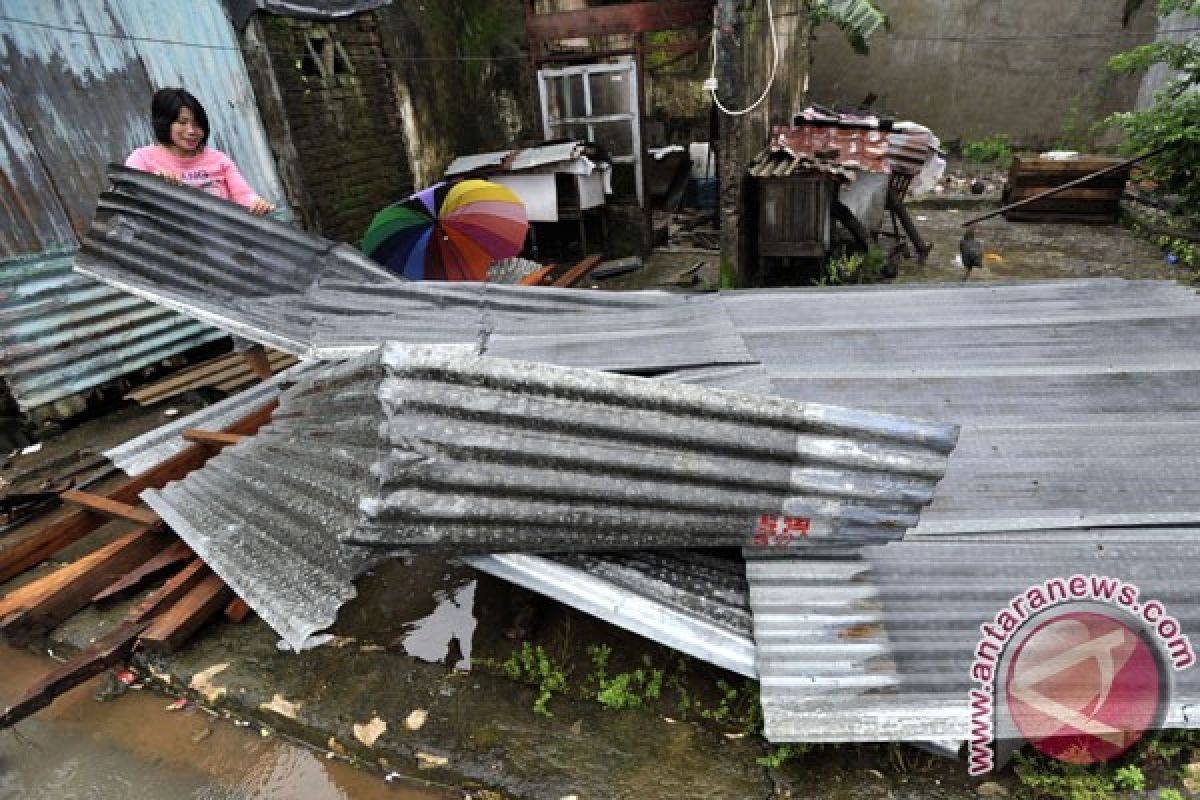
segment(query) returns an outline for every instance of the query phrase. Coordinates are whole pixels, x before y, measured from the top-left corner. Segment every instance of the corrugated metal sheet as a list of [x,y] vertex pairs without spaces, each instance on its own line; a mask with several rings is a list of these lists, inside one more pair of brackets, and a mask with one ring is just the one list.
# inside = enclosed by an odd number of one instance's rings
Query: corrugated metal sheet
[[284,16],[323,20],[338,20],[360,13],[377,9],[389,5],[392,0],[223,0],[234,23],[239,30],[243,28],[253,13],[257,10]]
[[757,676],[744,573],[740,561],[717,565],[718,559],[700,560],[695,554],[680,552],[633,553],[621,554],[567,554],[549,557],[526,554],[465,555],[461,560],[476,569],[548,596],[577,609],[692,656],[749,677]]
[[72,254],[6,260],[0,265],[0,372],[21,409],[33,409],[111,381],[170,356],[226,335],[218,330],[72,272]]
[[185,85],[201,98],[209,114],[213,145],[230,154],[256,189],[282,206],[284,196],[257,112],[237,39],[217,0],[180,4],[138,0],[76,0],[54,3],[14,0],[5,3],[0,24],[0,169],[7,179],[0,189],[0,267],[8,294],[0,327],[5,346],[2,367],[12,393],[26,411],[76,394],[223,335],[218,331],[69,274],[65,264],[92,216],[96,196],[105,185],[104,163],[123,160],[133,148],[153,141],[149,118],[150,94],[161,85]]
[[[952,428],[837,408],[778,402],[775,398],[502,360],[447,355],[432,349],[388,346],[382,351],[383,378],[370,369],[344,379],[356,396],[379,396],[384,452],[374,468],[381,483],[361,501],[364,519],[346,541],[394,547],[425,545],[490,552],[748,545],[801,547],[812,541],[890,539],[912,525],[939,478],[956,435]],[[776,527],[785,517],[804,527],[793,534]]]
[[467,344],[491,355],[550,363],[649,373],[698,366],[738,364],[752,360],[714,296],[687,297],[651,292],[634,295],[475,283],[455,284],[411,283],[394,278],[349,246],[336,244],[269,219],[251,218],[204,194],[171,187],[144,174],[117,168],[111,172],[115,188],[103,195],[76,267],[83,273],[163,305],[301,357],[335,359],[361,354],[389,339],[408,342]]
[[[349,583],[371,559],[342,542],[369,542],[395,552],[420,544],[475,550],[576,549],[755,542],[762,514],[810,515],[813,542],[827,535],[887,537],[897,530],[893,515],[908,517],[929,493],[954,438],[952,429],[693,387],[449,354],[439,349],[388,347],[384,353],[325,368],[283,395],[272,424],[251,439],[224,451],[186,479],[142,496],[273,627],[297,648],[333,621],[337,607],[353,595]],[[676,596],[657,599],[675,620],[690,603],[700,624],[686,633],[696,639],[693,651],[724,649],[723,662],[737,663],[739,614],[718,612],[736,600],[731,595],[708,612],[698,589],[677,586]],[[592,561],[584,570],[611,582],[632,581],[630,573]],[[755,465],[745,440],[751,430],[771,455]],[[549,494],[560,516],[518,513],[521,507],[541,511]],[[801,546],[802,534],[784,542],[773,532],[763,547]],[[667,480],[673,472],[695,485],[720,485],[725,488],[693,490],[688,483]],[[578,585],[570,597],[593,606],[600,598],[580,594]],[[454,393],[477,401],[454,412]],[[701,414],[706,421],[671,425],[688,414]],[[421,496],[401,510],[406,492]],[[656,627],[678,639],[665,620]],[[713,528],[712,518],[726,521],[728,528]]]

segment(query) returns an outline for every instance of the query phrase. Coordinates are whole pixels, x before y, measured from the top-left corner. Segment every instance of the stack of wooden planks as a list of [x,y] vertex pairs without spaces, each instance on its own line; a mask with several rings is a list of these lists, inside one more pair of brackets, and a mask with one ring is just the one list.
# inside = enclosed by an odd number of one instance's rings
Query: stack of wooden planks
[[[131,399],[143,406],[154,404],[197,389],[215,389],[228,395],[254,384],[258,379],[243,356],[238,353],[231,353],[183,369],[166,378],[140,387],[126,395],[126,399]],[[290,354],[267,348],[268,361],[273,372],[277,373],[297,363],[298,359]]]
[[[1131,169],[1126,167],[1093,178],[1079,185],[1020,207],[1005,211],[1004,216],[1008,221],[1025,222],[1111,224],[1117,222],[1120,212],[1119,204]],[[1061,160],[1036,157],[1017,157],[1011,166],[1004,200],[1006,204],[1028,199],[1048,190],[1122,163],[1122,159],[1085,155],[1075,159]]]
[[173,652],[217,613],[240,622],[250,610],[151,510],[139,504],[138,495],[146,488],[158,488],[202,466],[215,452],[255,432],[269,420],[275,404],[270,403],[219,432],[189,431],[183,437],[193,443],[169,460],[103,495],[73,490],[63,492],[60,498],[74,510],[0,554],[0,582],[8,582],[93,534],[105,541],[91,552],[27,582],[0,597],[0,633],[10,644],[23,645],[46,633],[89,605],[108,605],[165,579],[114,627],[75,658],[45,674],[0,715],[0,728],[10,726],[50,703],[55,697],[115,664],[128,659],[136,647],[155,652]]

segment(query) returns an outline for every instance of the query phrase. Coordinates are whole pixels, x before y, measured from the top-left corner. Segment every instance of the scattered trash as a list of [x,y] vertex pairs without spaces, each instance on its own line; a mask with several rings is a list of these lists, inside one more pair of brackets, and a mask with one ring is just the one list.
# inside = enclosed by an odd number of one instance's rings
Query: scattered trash
[[376,715],[369,721],[365,724],[354,724],[353,729],[354,737],[367,747],[372,747],[378,739],[387,729],[387,724]]
[[917,215],[916,218],[917,221],[924,222],[929,220],[929,217],[925,215]]
[[175,408],[169,408],[164,410],[163,414],[168,417],[172,417],[178,415],[179,411]]
[[327,747],[331,752],[326,758],[332,758],[335,754],[344,758],[347,754],[345,747],[337,741],[334,737],[330,737],[327,742]]
[[953,209],[948,209],[948,212],[952,214],[957,214],[961,213],[961,209],[955,209],[951,208]]
[[590,277],[599,280],[606,279],[638,270],[643,266],[642,259],[636,255],[624,258],[603,262],[590,272]]
[[747,734],[740,732],[732,732],[723,734],[727,739],[735,740],[745,738]]
[[261,727],[259,731],[260,736],[264,738],[271,737],[272,733],[269,728]]
[[396,780],[398,780],[404,777],[401,773],[393,771],[389,771],[384,776],[384,780],[386,783],[390,783]]
[[195,745],[203,741],[212,735],[212,728],[207,726],[197,730],[191,735],[191,740]]
[[36,453],[42,449],[42,443],[38,442],[40,443],[33,444],[26,447],[20,451],[22,455],[27,455],[31,454]]
[[426,722],[428,714],[427,710],[418,709],[411,712],[406,718],[404,724],[406,728],[411,731],[419,730]]
[[176,711],[185,709],[189,707],[190,703],[186,697],[180,697],[166,706],[164,710],[171,711]]
[[448,757],[434,755],[420,751],[416,751],[415,756],[419,769],[430,769],[444,767],[449,763]]
[[124,670],[114,673],[114,677],[124,685],[129,688],[136,689],[140,689],[144,687],[136,674],[129,670]]
[[251,723],[249,721],[240,719],[234,719],[233,724],[237,727],[249,727]]
[[1179,260],[1178,256],[1174,253],[1170,253],[1166,256],[1166,260],[1168,264],[1173,265],[1177,264]]
[[999,263],[1004,261],[1003,257],[996,253],[992,252],[986,252],[984,255],[984,259],[986,262]]

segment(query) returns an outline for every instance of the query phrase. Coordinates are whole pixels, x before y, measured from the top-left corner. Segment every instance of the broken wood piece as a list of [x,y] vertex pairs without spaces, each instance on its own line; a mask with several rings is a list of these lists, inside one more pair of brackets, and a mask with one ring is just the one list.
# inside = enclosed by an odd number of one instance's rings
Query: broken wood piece
[[517,285],[533,286],[542,285],[553,271],[555,267],[551,265],[541,267],[541,268],[520,279],[517,283]]
[[159,516],[149,509],[141,508],[103,496],[77,490],[67,490],[60,495],[63,500],[108,517],[116,519],[123,519],[143,525],[153,525],[159,522]]
[[212,572],[200,558],[194,558],[184,569],[172,577],[161,587],[146,598],[127,616],[126,621],[135,623],[148,620],[161,611],[172,606]]
[[185,440],[222,448],[228,445],[236,444],[246,438],[246,434],[242,434],[210,431],[199,429],[188,429],[183,432],[182,436]]
[[[82,508],[0,553],[0,583],[6,582],[45,560],[108,522],[107,516]],[[205,463],[214,453],[213,448],[198,444],[187,448],[171,458],[109,493],[108,499],[129,504],[136,502],[141,492],[147,488],[160,488],[172,480],[177,480]],[[226,428],[224,432],[252,434],[269,421],[277,402],[272,401]]]
[[552,286],[562,288],[574,286],[588,276],[591,270],[599,264],[602,258],[602,255],[591,255],[586,257],[566,271],[563,275],[553,281]]
[[209,574],[171,607],[156,617],[138,639],[147,651],[159,653],[172,653],[180,646],[213,615],[227,606],[234,593],[217,574]]
[[117,663],[125,661],[130,655],[137,637],[148,623],[134,624],[125,622],[95,641],[74,658],[50,671],[24,692],[0,715],[0,729],[10,727],[50,704],[57,697]]
[[250,615],[251,609],[247,603],[240,597],[235,597],[226,607],[224,611],[224,616],[230,621],[234,623],[241,623]]
[[38,579],[0,600],[0,631],[13,645],[22,646],[33,637],[52,629],[88,604],[97,591],[111,584],[130,570],[142,564],[164,548],[171,536],[148,526],[133,531],[86,556]]
[[109,604],[122,599],[145,583],[169,571],[173,571],[194,557],[190,547],[181,540],[173,543],[166,549],[116,581],[93,596],[91,603],[98,605]]

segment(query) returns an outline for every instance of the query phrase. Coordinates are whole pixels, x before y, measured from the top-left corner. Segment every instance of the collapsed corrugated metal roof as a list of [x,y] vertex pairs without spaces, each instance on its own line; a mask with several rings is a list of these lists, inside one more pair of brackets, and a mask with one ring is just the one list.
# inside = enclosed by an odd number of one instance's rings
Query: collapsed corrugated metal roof
[[[283,394],[271,424],[250,440],[224,450],[202,469],[143,498],[294,648],[333,622],[338,607],[353,595],[350,581],[371,562],[370,550],[383,547],[391,554],[420,544],[460,551],[590,551],[671,546],[702,547],[742,545],[788,549],[824,539],[877,540],[898,536],[928,499],[955,438],[950,427],[690,386],[465,355],[441,349],[388,346],[382,352],[317,371]],[[371,544],[366,551],[342,544]]]
[[356,14],[381,8],[390,4],[392,0],[223,0],[234,26],[242,31],[254,12],[258,10],[282,16],[321,20],[339,20]]
[[[739,381],[789,397],[962,423],[961,441],[932,503],[910,536],[970,537],[978,548],[1003,540],[1080,539],[1095,531],[1107,541],[1128,542],[1130,537],[1178,536],[1200,521],[1197,485],[1191,458],[1200,402],[1200,351],[1195,346],[1200,310],[1194,291],[1172,283],[1094,280],[1024,284],[868,287],[724,293],[704,301],[719,310],[751,359],[717,368],[717,360],[656,374],[687,380],[690,376]],[[896,692],[901,678],[884,627],[884,606],[872,572],[855,553],[829,552],[812,559],[775,555],[774,570],[757,566],[764,554],[753,550],[749,578],[769,735],[810,741],[962,739],[966,701],[937,693]],[[653,310],[694,302],[691,298],[648,293],[610,294],[515,288],[499,296],[503,310],[520,308],[533,324],[543,308],[567,316],[567,308],[601,333],[620,316],[607,316],[594,303]],[[422,308],[453,306],[477,290],[451,285],[397,286],[383,290],[341,283],[336,289],[346,298],[375,293],[372,324]],[[341,325],[329,307],[313,304],[296,313],[326,315],[329,331]],[[1182,706],[1176,703],[1169,724],[1186,724]],[[283,307],[295,299],[282,296],[258,300]],[[1008,569],[1003,558],[988,563],[998,576]],[[560,585],[548,588],[557,595],[571,593]],[[1185,552],[1179,562],[1195,566]]]

